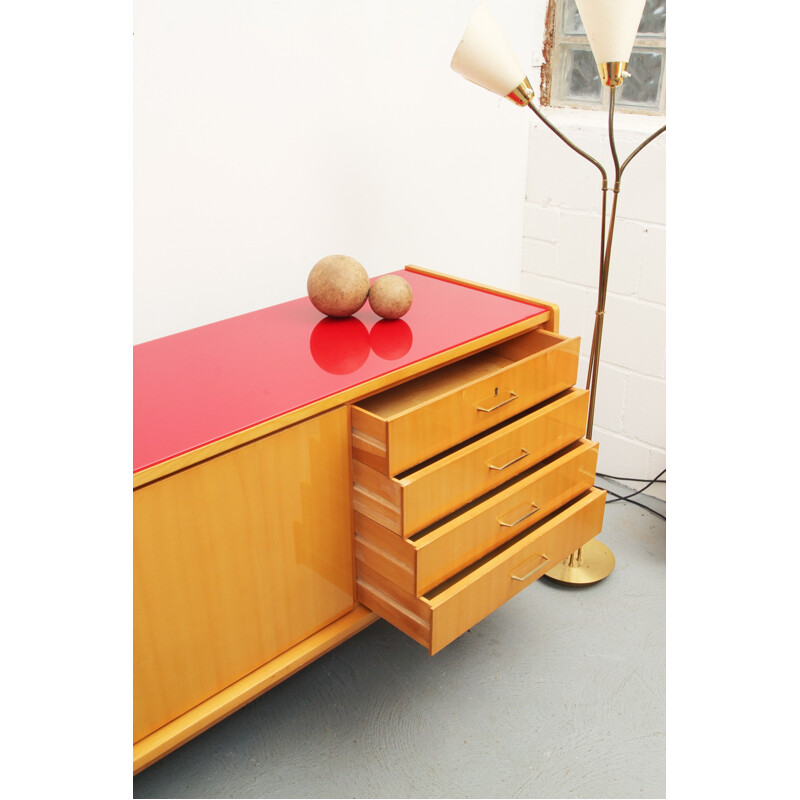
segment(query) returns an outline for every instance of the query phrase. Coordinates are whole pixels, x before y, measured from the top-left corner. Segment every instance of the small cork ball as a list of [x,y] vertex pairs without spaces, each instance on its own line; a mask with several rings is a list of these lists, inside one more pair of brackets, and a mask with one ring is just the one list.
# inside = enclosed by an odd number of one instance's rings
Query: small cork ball
[[328,316],[340,318],[351,316],[365,304],[370,288],[369,277],[364,267],[357,260],[345,255],[329,255],[318,261],[310,271],[307,281],[308,296],[315,308]]
[[410,309],[413,298],[411,286],[405,279],[397,275],[385,275],[376,279],[370,288],[368,298],[370,306],[374,312],[382,318],[391,320],[400,318]]

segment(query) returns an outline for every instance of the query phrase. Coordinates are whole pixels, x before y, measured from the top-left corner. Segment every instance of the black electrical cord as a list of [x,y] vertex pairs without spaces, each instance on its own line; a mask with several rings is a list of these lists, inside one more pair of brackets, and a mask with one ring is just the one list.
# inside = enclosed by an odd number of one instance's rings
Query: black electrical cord
[[612,480],[634,482],[645,482],[649,484],[656,483],[666,483],[666,479],[661,479],[660,476],[666,472],[666,468],[655,478],[650,480],[639,478],[630,478],[614,476],[598,472],[596,474],[597,476]]
[[666,521],[666,516],[644,504],[632,499],[632,498],[641,493],[655,483],[666,483],[666,479],[661,480],[661,476],[667,471],[664,469],[654,478],[648,481],[647,479],[625,478],[621,478],[601,473],[596,473],[598,477],[614,480],[636,482],[645,482],[645,485],[636,491],[628,495],[621,495],[607,489],[607,493],[613,496],[614,499],[606,500],[609,504],[614,502],[623,501],[629,502],[644,509]]

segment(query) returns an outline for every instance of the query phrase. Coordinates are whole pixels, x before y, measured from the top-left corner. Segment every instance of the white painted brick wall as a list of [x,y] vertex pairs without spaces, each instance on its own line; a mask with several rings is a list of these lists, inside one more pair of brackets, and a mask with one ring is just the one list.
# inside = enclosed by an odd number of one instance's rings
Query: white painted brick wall
[[[600,442],[599,471],[613,476],[650,479],[666,467],[666,233],[666,136],[661,136],[642,151],[624,171],[617,213],[603,335],[593,438]],[[599,275],[601,180],[598,170],[560,142],[542,123],[531,117],[522,257],[521,291],[560,304],[562,333],[582,337],[579,386],[585,386]],[[606,113],[551,109],[544,112],[577,145],[603,163],[613,183],[613,165],[608,145]],[[620,161],[663,123],[664,119],[616,112],[615,135]],[[650,488],[647,493],[665,499],[663,483]],[[640,489],[641,483],[628,484]]]

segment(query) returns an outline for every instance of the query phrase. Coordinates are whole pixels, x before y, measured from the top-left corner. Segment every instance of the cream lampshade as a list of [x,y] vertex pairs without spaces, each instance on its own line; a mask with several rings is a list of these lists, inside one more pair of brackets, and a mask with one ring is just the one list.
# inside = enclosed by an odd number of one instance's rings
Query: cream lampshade
[[604,85],[619,86],[627,74],[626,69],[643,12],[645,0],[575,0],[596,62]]
[[485,2],[480,4],[474,13],[456,50],[451,61],[451,68],[468,80],[490,91],[507,98],[520,105],[527,105],[533,96],[533,90],[522,68],[490,10]]

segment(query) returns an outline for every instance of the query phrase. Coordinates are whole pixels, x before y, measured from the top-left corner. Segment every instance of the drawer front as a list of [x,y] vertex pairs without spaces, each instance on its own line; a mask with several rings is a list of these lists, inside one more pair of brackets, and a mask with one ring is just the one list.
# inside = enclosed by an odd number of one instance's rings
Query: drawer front
[[458,513],[439,522],[410,539],[403,539],[364,515],[357,513],[355,519],[357,572],[361,565],[367,565],[405,591],[419,596],[427,592],[501,545],[591,487],[594,482],[598,447],[596,443],[583,440],[537,467],[529,471]]
[[532,524],[546,517],[566,503],[594,485],[598,448],[596,443],[585,441],[572,451],[526,476],[520,481],[447,524],[413,542],[416,549],[416,595],[422,595],[507,541]]
[[579,345],[579,338],[569,339],[546,331],[536,330],[369,399],[353,409],[354,456],[387,475],[396,475],[453,446],[488,429],[574,385],[577,376]]
[[437,652],[545,573],[600,532],[604,513],[606,492],[592,488],[589,493],[571,504],[553,518],[471,572],[468,576],[439,592],[429,600],[432,609],[431,654]]
[[592,488],[552,516],[524,532],[466,571],[460,573],[437,589],[419,598],[400,590],[369,567],[360,568],[358,578],[358,600],[427,648],[433,655],[543,575],[550,568],[595,536],[602,528],[606,492]]
[[507,481],[581,438],[585,431],[589,396],[586,390],[573,389],[548,403],[480,438],[398,478],[391,478],[354,461],[354,509],[369,516],[394,532],[406,538]]

